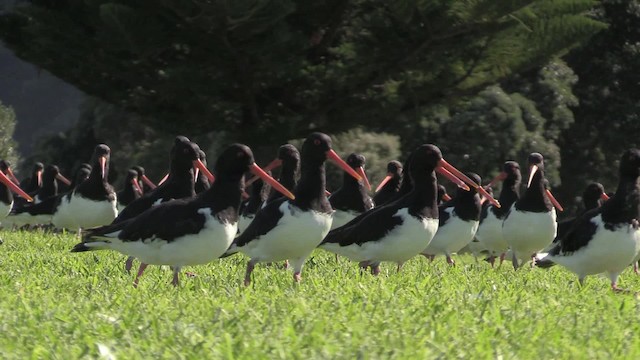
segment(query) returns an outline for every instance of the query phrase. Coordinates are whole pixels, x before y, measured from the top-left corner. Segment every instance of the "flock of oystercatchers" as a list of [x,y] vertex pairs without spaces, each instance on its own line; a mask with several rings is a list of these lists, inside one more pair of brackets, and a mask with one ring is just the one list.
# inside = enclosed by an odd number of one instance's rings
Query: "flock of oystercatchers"
[[[250,284],[255,264],[283,261],[293,269],[294,281],[300,281],[303,263],[317,247],[359,263],[360,267],[378,275],[382,261],[397,263],[399,272],[404,262],[420,254],[432,259],[443,254],[449,264],[456,265],[451,256],[466,247],[487,252],[490,265],[510,257],[515,269],[531,259],[531,265],[545,268],[559,264],[577,274],[581,285],[587,275],[606,273],[616,291],[619,273],[640,259],[640,150],[630,149],[623,154],[620,163],[618,189],[609,199],[601,184],[593,183],[584,192],[585,210],[575,218],[556,222],[556,209],[563,210],[551,193],[544,175],[544,157],[538,153],[529,154],[527,187],[521,188],[522,177],[519,163],[506,160],[500,174],[484,187],[478,174],[461,172],[444,159],[438,147],[428,144],[417,147],[403,164],[396,160],[389,162],[386,176],[370,197],[371,188],[365,172],[365,157],[352,153],[344,162],[332,148],[331,137],[322,133],[311,133],[304,142],[301,151],[289,143],[280,147],[276,158],[263,169],[256,165],[251,149],[243,144],[232,144],[223,151],[216,161],[213,174],[207,169],[205,153],[185,136],[177,136],[170,154],[170,170],[157,186],[137,167],[127,170],[124,189],[116,193],[108,182],[110,150],[104,143],[96,146],[90,163],[80,166],[71,182],[62,175],[56,166],[37,163],[30,177],[20,184],[6,161],[0,161],[0,217],[5,228],[44,225],[78,232],[82,240],[70,251],[77,252],[110,249],[129,256],[125,266],[128,272],[137,258],[140,263],[134,283],[135,287],[148,265],[170,265],[173,270],[173,284],[178,286],[181,267],[203,264],[241,252],[249,257],[244,283]],[[345,171],[342,187],[331,194],[326,190],[325,166],[328,159]],[[436,173],[457,185],[456,194],[451,198],[437,181]],[[502,187],[498,200],[492,197],[492,187],[501,183]],[[281,171],[277,181],[269,172],[279,167]],[[58,180],[68,188],[59,192]],[[13,191],[23,199],[14,201]]]

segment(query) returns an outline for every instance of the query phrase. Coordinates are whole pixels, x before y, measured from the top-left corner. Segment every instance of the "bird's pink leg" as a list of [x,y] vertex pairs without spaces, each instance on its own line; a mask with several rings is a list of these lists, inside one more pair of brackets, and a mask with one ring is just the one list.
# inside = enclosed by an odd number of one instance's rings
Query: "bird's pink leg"
[[181,268],[180,266],[177,266],[173,268],[173,275],[172,284],[174,287],[178,287],[179,285],[179,275]]
[[251,274],[254,269],[255,265],[257,262],[257,260],[251,259],[248,263],[247,267],[244,281],[244,285],[247,286],[251,283]]
[[491,267],[494,268],[495,262],[495,258],[497,258],[493,255],[490,256],[485,260],[490,263]]
[[633,267],[634,272],[636,275],[640,275],[639,269],[638,266],[638,262],[634,262]]
[[446,255],[446,260],[449,265],[454,266],[455,266],[455,261],[448,255]]
[[498,268],[500,268],[505,259],[506,256],[506,252],[503,252],[500,256],[500,260]]
[[125,271],[126,269],[127,273],[131,273],[130,272],[132,268],[134,259],[136,259],[132,256],[129,256],[126,261],[125,264]]
[[148,265],[149,264],[141,263],[138,270],[136,277],[133,284],[134,288],[137,288],[139,280],[140,276],[141,277],[145,270]]
[[374,276],[378,276],[379,275],[381,270],[380,269],[380,264],[378,263],[374,263],[370,265],[371,267],[371,272]]
[[398,263],[397,266],[397,273],[399,273],[403,265],[403,263]]

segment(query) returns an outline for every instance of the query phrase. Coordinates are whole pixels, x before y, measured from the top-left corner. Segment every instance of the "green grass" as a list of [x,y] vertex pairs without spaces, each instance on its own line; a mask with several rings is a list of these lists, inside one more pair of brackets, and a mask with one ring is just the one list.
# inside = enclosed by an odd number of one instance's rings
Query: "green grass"
[[[150,266],[137,289],[132,288],[133,277],[123,270],[124,256],[110,251],[71,254],[69,250],[76,241],[73,236],[23,232],[1,232],[5,243],[0,246],[0,359],[94,358],[111,354],[120,359],[151,358],[239,358],[366,358],[523,358],[640,358],[640,303],[636,295],[611,293],[606,278],[590,277],[581,289],[573,275],[559,267],[548,270],[524,268],[515,273],[509,265],[493,271],[484,261],[476,265],[470,256],[458,257],[458,267],[450,268],[441,257],[431,264],[424,258],[411,259],[398,275],[393,264],[385,264],[379,277],[359,273],[356,265],[342,258],[337,264],[333,255],[319,251],[307,262],[301,284],[293,285],[291,272],[261,264],[255,269],[252,287],[245,288],[242,284],[246,259],[239,255],[219,262],[185,269],[198,273],[196,278],[181,278],[182,284],[177,290],[170,285],[171,270]],[[640,291],[640,279],[629,270],[622,275],[621,286]]]

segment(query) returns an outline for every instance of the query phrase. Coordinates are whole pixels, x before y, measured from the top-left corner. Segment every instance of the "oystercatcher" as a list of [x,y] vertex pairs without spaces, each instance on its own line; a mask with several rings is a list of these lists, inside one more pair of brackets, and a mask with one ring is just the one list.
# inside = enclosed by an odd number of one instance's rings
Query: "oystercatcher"
[[[194,189],[196,194],[198,194],[208,189],[211,185],[210,181],[205,172],[200,171],[200,169],[196,168],[195,185]],[[201,163],[206,167],[207,163],[206,156],[205,152],[199,149],[198,157]]]
[[359,175],[341,159],[332,149],[331,139],[328,135],[316,132],[308,136],[302,145],[301,168],[301,177],[295,189],[295,200],[279,199],[272,201],[257,213],[253,221],[234,242],[226,255],[241,251],[250,257],[245,276],[245,285],[249,285],[255,264],[259,262],[273,262],[288,259],[292,265],[296,282],[301,280],[301,270],[306,259],[319,244],[329,231],[331,226],[333,211],[325,193],[325,160],[331,159],[356,179],[361,179]]
[[373,199],[374,203],[378,206],[384,205],[394,199],[399,191],[402,183],[403,169],[402,164],[396,160],[392,160],[387,165],[387,174],[377,187]]
[[362,177],[363,181],[359,181],[346,172],[343,176],[343,186],[331,194],[329,201],[333,209],[335,210],[331,229],[339,227],[347,223],[358,215],[371,209],[374,207],[374,203],[368,192],[368,182],[364,168],[365,164],[365,156],[353,153],[346,158],[346,163]]
[[216,163],[215,168],[217,179],[209,189],[193,198],[176,200],[163,203],[149,209],[138,216],[127,221],[87,231],[84,237],[84,242],[78,244],[70,251],[75,252],[109,249],[139,258],[143,263],[136,278],[135,284],[147,265],[173,265],[173,284],[177,286],[179,282],[178,275],[182,266],[204,264],[217,258],[225,252],[236,235],[237,229],[238,210],[244,185],[243,177],[246,170],[250,170],[269,183],[275,188],[293,198],[292,194],[285,189],[255,164],[253,154],[247,146],[239,144],[233,144],[223,151]]
[[500,256],[500,266],[504,260],[506,252],[509,246],[503,236],[503,222],[514,203],[519,199],[520,187],[522,178],[519,164],[514,161],[508,161],[503,164],[502,171],[489,183],[489,187],[499,182],[502,182],[502,189],[498,200],[502,206],[498,208],[490,204],[484,207],[481,215],[479,227],[475,236],[478,240],[489,253],[489,257],[486,260],[494,267],[496,256]]
[[127,170],[127,175],[124,182],[124,188],[117,193],[118,207],[118,211],[120,212],[128,205],[135,200],[141,197],[143,192],[140,186],[138,178],[138,173],[134,168]]
[[607,273],[613,290],[620,290],[617,285],[619,275],[634,259],[640,252],[640,233],[639,229],[640,207],[640,149],[628,149],[622,156],[619,169],[619,182],[615,194],[599,208],[591,209],[576,219],[574,224],[569,231],[548,254],[541,254],[540,258],[536,263],[539,267],[546,268],[559,264],[576,273],[581,284],[587,275]]
[[526,191],[522,197],[516,201],[511,211],[507,214],[503,224],[503,236],[512,251],[512,261],[515,270],[520,266],[519,259],[535,259],[536,253],[542,250],[552,242],[555,237],[557,229],[556,212],[551,202],[545,185],[544,168],[544,160],[542,155],[538,153],[533,153],[528,156],[529,172],[529,178]]
[[137,165],[132,167],[137,173],[138,174],[138,178],[139,184],[143,192],[143,194],[148,192],[156,188],[157,186],[146,176],[144,167]]
[[440,150],[435,145],[425,144],[416,149],[405,164],[405,174],[403,183],[410,178],[413,185],[411,191],[399,199],[384,206],[374,208],[360,216],[358,222],[354,220],[344,226],[331,231],[320,246],[324,249],[349,258],[360,263],[361,267],[371,266],[375,275],[379,272],[378,264],[382,261],[396,262],[399,270],[404,262],[423,251],[429,244],[438,229],[437,182],[435,170],[464,188],[463,180],[473,187],[479,186],[443,159]]
[[101,144],[95,147],[91,163],[92,165],[92,170],[88,179],[61,198],[52,216],[51,221],[56,228],[73,230],[83,228],[90,228],[108,224],[112,222],[118,214],[117,207],[116,194],[113,188],[107,181],[109,170],[110,149],[106,144]]
[[[474,187],[468,190],[458,189],[455,197],[450,201],[444,204],[439,207],[439,225],[436,233],[429,245],[422,251],[423,255],[433,260],[436,255],[444,254],[448,264],[455,265],[454,261],[451,257],[451,253],[456,253],[472,241],[478,228],[481,209],[481,199]],[[481,185],[481,177],[473,172],[466,175],[477,184]]]

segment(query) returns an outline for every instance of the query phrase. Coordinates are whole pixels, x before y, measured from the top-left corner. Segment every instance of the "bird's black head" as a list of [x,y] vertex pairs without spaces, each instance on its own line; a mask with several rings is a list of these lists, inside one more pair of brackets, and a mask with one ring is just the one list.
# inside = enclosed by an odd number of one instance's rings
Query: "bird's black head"
[[394,161],[390,161],[387,165],[387,172],[394,175],[398,176],[402,174],[402,170],[403,170],[402,164],[398,161],[396,160],[392,160]]
[[531,153],[528,157],[528,162],[529,166],[534,165],[538,166],[539,169],[543,169],[544,164],[544,160],[543,156],[539,153]]
[[355,153],[351,153],[347,158],[346,161],[349,166],[355,169],[360,167],[364,167],[366,159],[363,155]]
[[199,159],[199,154],[200,150],[198,146],[194,143],[190,141],[187,137],[183,136],[177,136],[174,141],[174,145],[171,151],[172,159],[178,161],[187,163],[191,165],[193,161]]
[[296,160],[299,161],[300,159],[300,154],[297,148],[294,146],[290,144],[285,144],[281,146],[280,146],[278,150],[278,154],[277,157],[284,162],[292,160]]
[[520,166],[517,162],[513,161],[506,161],[503,165],[503,171],[506,175],[507,176],[503,179],[511,179],[517,182],[520,182],[522,178],[520,167]]
[[423,144],[416,149],[412,154],[409,167],[412,174],[420,172],[432,172],[437,166],[439,162],[442,158],[442,154],[439,148],[432,144]]
[[144,174],[145,176],[145,170],[142,166],[136,165],[137,166],[133,166],[131,169],[137,172],[137,176],[141,178]]
[[131,183],[131,181],[137,181],[138,179],[138,172],[134,169],[130,169],[127,171],[127,175],[126,178],[127,184]]
[[58,166],[49,164],[51,165],[49,165],[46,166],[43,173],[43,177],[47,177],[52,178],[59,174],[60,173],[59,168]]
[[0,160],[0,171],[3,171],[1,172],[6,173],[10,167],[11,165],[9,161],[5,160]]
[[447,191],[444,185],[440,184],[438,184],[437,193],[437,199],[440,201],[444,201],[442,200],[445,195],[447,195]]
[[315,132],[308,136],[304,142],[302,146],[302,152],[303,156],[316,161],[317,162],[324,162],[327,158],[327,152],[332,149],[332,142],[331,138],[327,135],[323,133]]
[[203,150],[199,149],[198,156],[199,160],[201,160],[206,166],[206,163],[207,159],[206,154]]
[[110,154],[110,149],[107,145],[103,144],[100,144],[96,146],[94,150],[94,159],[96,159],[102,156],[109,158]]
[[583,193],[583,198],[586,199],[593,199],[598,200],[605,192],[603,185],[599,183],[595,182],[588,184]]
[[636,177],[640,176],[640,150],[633,148],[625,151],[622,156],[620,163],[620,167],[619,171],[621,176],[626,177]]
[[215,165],[216,177],[224,177],[224,176],[236,178],[242,177],[246,171],[248,171],[251,165],[255,163],[253,154],[250,148],[245,145],[236,143],[231,145],[224,150],[218,158]]
[[36,162],[34,165],[33,171],[34,173],[39,171],[43,171],[44,167],[44,164],[41,162]]

